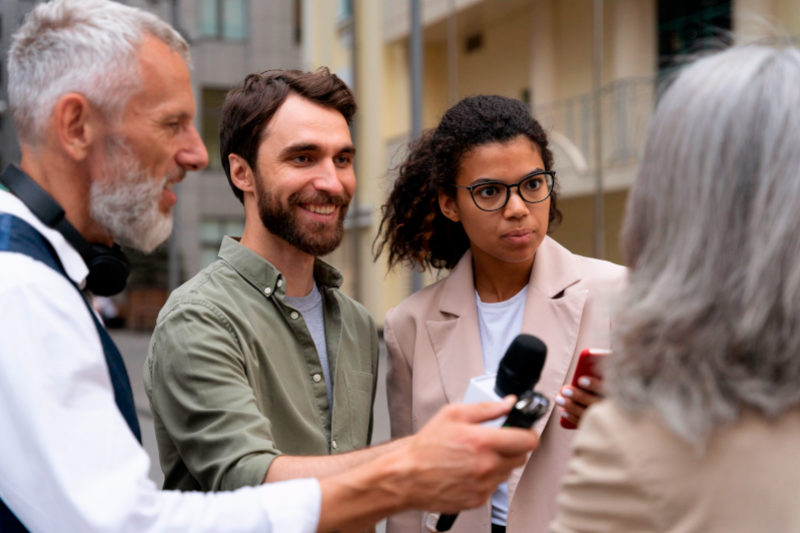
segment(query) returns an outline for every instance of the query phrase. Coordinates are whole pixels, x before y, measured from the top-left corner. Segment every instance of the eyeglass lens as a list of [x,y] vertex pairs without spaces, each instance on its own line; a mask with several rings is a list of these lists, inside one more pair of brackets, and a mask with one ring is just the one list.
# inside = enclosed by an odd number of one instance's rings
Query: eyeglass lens
[[[502,208],[507,201],[510,193],[510,187],[504,184],[491,183],[473,188],[472,194],[476,205],[481,209],[489,211],[496,210]],[[553,185],[553,180],[551,174],[537,174],[526,179],[519,183],[519,193],[526,202],[533,203],[541,202],[549,195]]]

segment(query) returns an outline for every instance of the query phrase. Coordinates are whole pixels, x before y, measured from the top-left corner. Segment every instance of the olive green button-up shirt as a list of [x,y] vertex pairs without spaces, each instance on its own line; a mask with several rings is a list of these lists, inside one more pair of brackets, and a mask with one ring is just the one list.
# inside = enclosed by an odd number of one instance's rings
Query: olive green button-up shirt
[[341,453],[366,446],[370,442],[379,350],[376,327],[365,308],[339,291],[342,275],[325,263],[317,259],[313,276],[322,294],[327,348],[333,384],[333,409],[329,405],[326,385],[315,345],[301,314],[284,302],[285,281],[281,273],[267,261],[232,238],[225,238],[217,261],[172,293],[159,315],[144,370],[144,379],[154,418],[161,467],[165,475],[164,488],[191,491],[229,490],[261,484],[272,461],[280,454],[297,456]]

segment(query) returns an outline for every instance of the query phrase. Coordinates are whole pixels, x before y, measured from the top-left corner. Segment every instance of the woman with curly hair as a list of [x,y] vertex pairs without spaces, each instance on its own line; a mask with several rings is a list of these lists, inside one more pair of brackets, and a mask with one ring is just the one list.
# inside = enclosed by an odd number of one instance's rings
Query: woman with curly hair
[[[568,386],[579,354],[585,348],[610,348],[610,314],[606,298],[620,286],[626,274],[623,267],[574,255],[547,236],[562,218],[557,208],[557,184],[547,134],[522,102],[499,96],[477,96],[462,100],[444,114],[440,124],[411,145],[384,210],[375,252],[388,251],[390,267],[403,263],[419,268],[450,270],[449,276],[409,297],[387,314],[384,333],[391,363],[387,379],[392,436],[396,438],[414,433],[445,404],[461,402],[471,378],[496,371],[506,349],[520,332],[538,336],[548,347],[547,359],[537,390],[559,403],[561,414],[551,417],[549,412],[534,427],[541,437],[539,449],[484,506],[461,514],[453,528],[454,533],[543,533],[556,511],[555,494],[569,458],[572,432],[559,426],[562,418],[577,425],[586,407],[599,399],[600,380],[590,379],[581,389]],[[437,516],[412,511],[389,520],[389,533],[415,533],[435,528]]]

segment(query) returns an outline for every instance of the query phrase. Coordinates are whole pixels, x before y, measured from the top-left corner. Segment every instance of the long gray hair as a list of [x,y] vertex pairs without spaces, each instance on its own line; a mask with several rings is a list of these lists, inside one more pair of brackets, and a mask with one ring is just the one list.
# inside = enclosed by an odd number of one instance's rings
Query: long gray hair
[[611,395],[634,411],[654,408],[669,427],[686,440],[700,445],[716,426],[736,420],[744,407],[772,417],[800,404],[800,50],[756,45],[732,49],[704,59],[686,68],[664,94],[650,126],[636,182],[631,190],[623,233],[623,250],[631,268],[630,282],[617,315],[616,332],[617,354],[610,362],[607,375]]

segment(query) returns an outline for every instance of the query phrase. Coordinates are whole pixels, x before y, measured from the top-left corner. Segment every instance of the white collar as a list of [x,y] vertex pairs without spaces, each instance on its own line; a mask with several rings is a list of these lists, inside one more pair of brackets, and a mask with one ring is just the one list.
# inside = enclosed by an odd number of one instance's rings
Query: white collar
[[88,267],[81,256],[66,240],[59,232],[43,224],[30,210],[24,203],[11,193],[0,190],[0,213],[6,213],[18,217],[29,224],[48,240],[55,251],[66,273],[79,287],[83,288],[89,273]]

